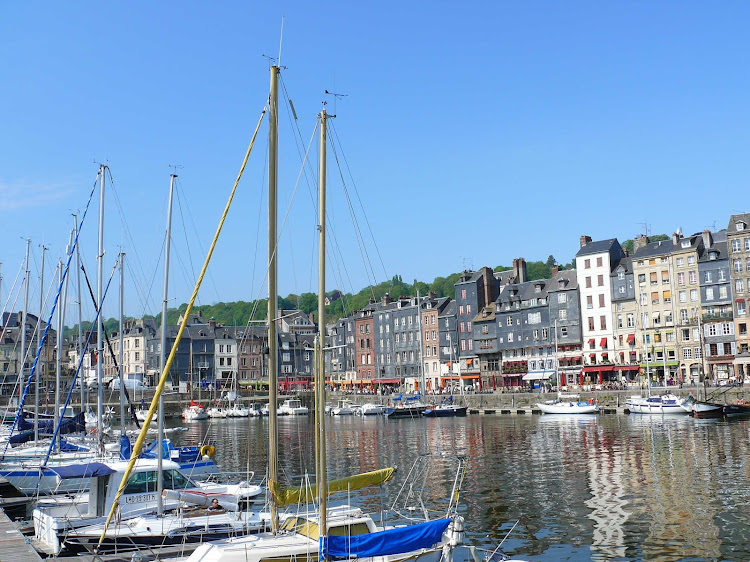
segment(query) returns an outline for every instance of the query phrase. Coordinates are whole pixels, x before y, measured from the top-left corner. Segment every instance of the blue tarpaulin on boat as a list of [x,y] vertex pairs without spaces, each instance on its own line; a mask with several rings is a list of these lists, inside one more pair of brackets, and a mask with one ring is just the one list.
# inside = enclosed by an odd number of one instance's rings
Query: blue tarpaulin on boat
[[46,468],[58,475],[61,479],[80,478],[86,478],[104,476],[114,473],[116,471],[105,464],[96,462],[91,463],[50,467]]
[[87,451],[90,450],[86,447],[76,445],[68,442],[64,440],[61,440],[60,449],[61,451],[66,452]]
[[321,537],[321,555],[328,557],[344,558],[357,557],[385,556],[409,552],[420,549],[432,547],[440,541],[451,520],[447,518],[368,534],[349,536],[331,536]]

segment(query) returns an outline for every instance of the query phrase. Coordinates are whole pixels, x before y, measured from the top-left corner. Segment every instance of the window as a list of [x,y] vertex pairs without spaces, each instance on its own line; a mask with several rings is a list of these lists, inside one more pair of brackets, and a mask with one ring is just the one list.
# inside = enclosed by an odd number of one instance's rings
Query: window
[[692,359],[692,348],[686,347],[687,348],[683,348],[683,359],[690,360],[688,359]]
[[560,331],[561,337],[567,337],[568,333],[567,331],[567,327],[564,326],[560,328]]
[[690,329],[683,329],[681,330],[682,334],[682,341],[690,341]]
[[586,297],[587,301],[587,309],[589,309],[593,308],[593,296],[591,295],[589,295]]
[[744,241],[744,248],[746,251],[750,251],[750,238],[745,238]]
[[712,271],[709,270],[704,272],[704,281],[707,282],[711,282],[712,280]]
[[741,250],[741,241],[738,239],[733,239],[732,242],[732,252],[740,252]]
[[651,272],[650,275],[650,281],[652,285],[654,285],[658,284],[658,276],[657,272]]
[[567,310],[565,309],[559,309],[558,312],[558,319],[562,321],[567,320]]
[[635,321],[634,314],[630,313],[628,314],[627,315],[627,328],[631,328],[635,327]]
[[534,329],[532,333],[532,336],[534,340],[538,340],[539,338],[539,331],[538,329]]
[[713,300],[714,298],[714,288],[712,287],[707,287],[706,290],[706,300]]
[[140,360],[140,354],[139,352],[135,352],[135,359],[133,360],[138,361]]
[[605,306],[605,296],[604,294],[600,294],[599,297],[599,307],[602,308]]
[[680,290],[678,294],[680,303],[684,303],[687,302],[687,292],[683,290]]
[[696,284],[697,282],[697,273],[695,270],[691,270],[689,273],[689,283],[692,284]]
[[464,315],[464,307],[463,305],[459,305],[459,315]]
[[695,265],[696,261],[696,257],[693,255],[689,256],[688,257],[688,262],[687,262],[689,266]]
[[690,298],[691,302],[697,302],[698,300],[698,290],[696,289],[691,289],[690,292]]
[[531,324],[537,324],[541,323],[541,312],[532,312],[528,314],[528,323]]
[[744,279],[736,279],[735,282],[735,292],[739,293],[743,293],[744,291]]
[[467,294],[466,289],[462,289],[461,292],[461,299],[466,299]]
[[473,341],[474,340],[470,339],[468,341],[468,350],[473,350]]
[[597,280],[598,286],[604,286],[604,282],[603,275],[599,274],[601,275],[598,275]]
[[737,301],[737,314],[740,315],[745,315],[746,313],[746,306],[745,301]]
[[723,323],[722,325],[722,329],[723,335],[732,335],[732,333],[733,323]]
[[724,285],[719,287],[719,298],[722,299],[727,299],[728,297],[728,287]]
[[607,329],[606,316],[600,316],[600,328],[601,330],[605,330]]
[[736,272],[741,272],[742,270],[742,260],[740,259],[737,259],[733,260],[733,270]]
[[597,257],[597,267],[602,267],[603,263],[603,258],[601,257]]
[[584,268],[586,269],[590,269],[591,266],[590,259],[585,259],[584,262]]
[[685,276],[684,272],[679,272],[677,276],[678,281],[678,285],[685,285]]
[[592,278],[589,276],[585,278],[585,284],[586,288],[591,288],[592,286]]
[[618,280],[624,280],[625,278],[625,272],[621,269],[620,268],[617,272],[617,276]]
[[566,303],[567,301],[567,293],[562,292],[557,294],[557,301],[559,304]]
[[593,331],[595,329],[594,324],[594,319],[593,317],[589,317],[588,320],[588,327],[590,331]]
[[467,322],[467,332],[471,332],[472,330],[472,322]]
[[646,278],[645,275],[646,274],[639,274],[638,277],[639,283],[641,284],[645,283]]
[[466,313],[467,315],[471,314],[471,306],[472,305],[468,304],[466,306]]
[[684,258],[680,257],[676,259],[676,264],[678,267],[682,267],[684,264]]
[[511,326],[513,325],[513,321],[512,317],[508,316],[506,320],[506,324],[507,326]]
[[618,288],[619,294],[624,295],[626,292],[626,287],[623,285],[622,285]]
[[680,309],[680,315],[681,321],[682,323],[686,323],[688,320],[688,312],[686,309],[682,309],[681,311]]
[[660,301],[658,292],[652,292],[651,295],[651,300],[652,304],[659,304]]

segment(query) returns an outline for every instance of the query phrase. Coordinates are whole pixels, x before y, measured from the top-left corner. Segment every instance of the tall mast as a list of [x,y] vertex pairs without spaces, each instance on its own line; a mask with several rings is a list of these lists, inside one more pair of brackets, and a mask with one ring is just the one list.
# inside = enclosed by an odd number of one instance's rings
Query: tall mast
[[[421,312],[420,293],[418,288],[416,292],[417,296],[416,298],[417,304],[417,322],[419,345],[419,363],[420,385],[420,392],[422,395],[426,395],[426,382],[424,370],[423,341],[421,318]],[[415,280],[415,286],[416,284],[416,278]]]
[[[268,309],[267,313],[268,329],[269,402],[269,482],[278,485],[277,449],[278,445],[277,404],[277,332],[276,320],[277,316],[277,180],[278,154],[278,81],[279,67],[271,65],[270,72],[269,118],[268,208]],[[271,530],[274,535],[279,531],[278,508],[271,493]]]
[[104,217],[105,173],[106,167],[102,163],[99,170],[100,181],[99,223],[98,238],[97,269],[97,306],[99,311],[97,323],[97,365],[96,369],[97,373],[97,420],[98,452],[103,454],[103,382],[102,367],[104,355],[103,338],[103,272],[104,238],[103,234],[104,222]]
[[[41,347],[42,341],[42,334],[41,325],[43,313],[44,299],[44,278],[45,254],[48,248],[41,243],[42,252],[41,259],[40,280],[39,313],[36,329],[37,333],[37,348]],[[34,436],[36,442],[38,440],[39,406],[39,375],[37,372],[34,382],[35,393]],[[46,357],[42,354],[42,367],[45,363]],[[49,364],[46,368],[49,369]],[[42,353],[41,349],[38,351]]]
[[557,323],[557,319],[554,319],[554,325],[555,335],[554,333],[555,351],[554,359],[555,361],[555,367],[556,383],[558,394],[561,390],[560,379],[559,367],[558,350],[558,340]]
[[29,284],[30,280],[29,260],[31,239],[27,239],[25,280],[24,297],[24,302],[23,309],[19,324],[21,332],[21,345],[20,354],[21,360],[19,372],[19,403],[24,390],[26,381],[24,376],[26,356],[26,317],[28,309]]
[[125,434],[125,396],[123,356],[124,336],[123,330],[124,316],[124,260],[125,254],[120,252],[119,257],[120,279],[120,292],[119,315],[119,357],[118,361],[119,365],[120,395],[120,420],[121,436]]
[[[78,316],[78,326],[77,355],[78,360],[81,364],[81,368],[83,368],[83,362],[82,355],[83,351],[82,342],[83,338],[82,321],[81,277],[80,254],[79,248],[80,242],[76,243],[76,259],[77,281],[77,294]],[[80,392],[81,402],[81,413],[85,412],[86,408],[85,393],[85,381],[84,377],[79,375]],[[78,226],[77,215],[73,214],[74,225],[76,236],[78,240]]]
[[[56,351],[55,374],[55,397],[54,420],[54,427],[58,427],[60,412],[59,404],[60,394],[60,383],[61,379],[60,370],[61,366],[62,338],[64,318],[63,317],[66,303],[67,287],[67,281],[65,284],[64,296],[61,305],[57,309],[57,330]],[[57,269],[59,282],[62,282],[63,264],[60,259]],[[58,439],[53,445],[53,450],[57,449]]]
[[316,427],[317,435],[317,448],[318,464],[316,468],[318,485],[318,493],[320,512],[319,528],[322,535],[327,536],[327,490],[326,457],[325,406],[325,374],[324,370],[325,324],[325,270],[326,248],[325,228],[326,224],[326,158],[327,136],[327,114],[324,108],[320,113],[320,150],[319,173],[319,221],[318,225],[319,243],[318,314],[318,324],[315,391],[316,397],[315,413],[318,423]]
[[[162,375],[165,368],[166,360],[167,330],[168,286],[171,239],[172,204],[173,200],[174,182],[177,174],[170,174],[170,182],[165,239],[164,271],[163,286],[163,297],[161,323],[160,368]],[[158,418],[157,473],[157,514],[162,515],[164,507],[161,494],[163,489],[163,470],[162,472],[164,441],[164,412],[163,395],[160,395],[159,400]]]

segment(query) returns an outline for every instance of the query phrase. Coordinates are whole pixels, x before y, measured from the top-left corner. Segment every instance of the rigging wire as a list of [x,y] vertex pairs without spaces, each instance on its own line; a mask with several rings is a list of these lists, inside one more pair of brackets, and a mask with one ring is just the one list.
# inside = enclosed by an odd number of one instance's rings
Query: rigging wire
[[[343,160],[350,178],[352,179],[352,184],[357,200],[359,203],[362,210],[364,219],[366,223],[371,238],[386,279],[389,278],[375,237],[372,230],[365,208],[361,200],[358,189],[355,182],[340,140],[335,125],[332,124],[333,135],[340,148]],[[335,142],[334,145],[334,153],[337,154],[335,150]],[[336,156],[337,162],[338,164],[338,156]]]
[[144,313],[150,304],[151,309],[155,308],[154,302],[148,302],[151,298],[151,291],[142,296],[138,281],[144,282],[148,279],[138,251],[127,220],[119,197],[118,190],[116,185],[110,168],[108,166],[104,168],[110,179],[111,189],[120,220],[121,225],[127,242],[133,250],[128,252],[129,258],[126,262],[130,263],[135,262],[135,268],[130,268],[136,291],[143,305]]

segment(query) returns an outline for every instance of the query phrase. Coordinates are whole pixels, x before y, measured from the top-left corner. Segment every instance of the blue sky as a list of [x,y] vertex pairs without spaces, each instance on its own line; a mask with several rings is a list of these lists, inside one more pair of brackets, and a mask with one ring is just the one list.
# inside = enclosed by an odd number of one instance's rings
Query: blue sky
[[[65,4],[9,2],[0,5],[0,216],[6,232],[1,250],[4,305],[23,257],[26,237],[31,238],[36,277],[42,242],[50,248],[47,272],[64,249],[72,213],[84,206],[100,161],[109,164],[115,184],[107,191],[104,270],[108,273],[121,246],[127,254],[126,313],[136,315],[160,310],[162,272],[160,260],[170,164],[180,164],[170,292],[171,305],[186,302],[268,92],[268,55],[277,56],[283,15],[283,82],[300,119],[293,129],[286,109],[281,115],[280,222],[285,214],[301,169],[299,153],[309,143],[323,99],[328,101],[349,191],[366,208],[356,214],[366,236],[370,266],[363,265],[334,156],[329,154],[329,209],[341,261],[330,260],[328,289],[360,290],[373,278],[378,282],[395,275],[426,280],[472,266],[510,264],[514,257],[569,262],[577,250],[579,236],[631,238],[648,227],[653,234],[726,227],[730,213],[745,211],[750,141],[747,27],[750,5],[742,2],[335,2],[320,4],[305,2],[79,2]],[[264,295],[266,132],[265,123],[199,298],[202,303],[249,299]],[[311,194],[313,173],[299,183],[279,249],[281,294],[315,291],[315,222]],[[90,274],[95,275],[97,209],[93,206],[80,243]],[[105,308],[105,316],[117,315],[116,284]],[[348,94],[334,105],[324,89]],[[383,261],[378,258],[365,222],[365,214]],[[312,149],[310,171],[316,167],[317,149]],[[31,303],[38,302],[38,287],[32,289]]]

